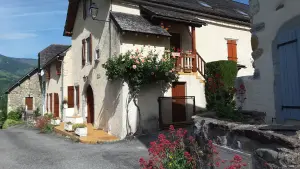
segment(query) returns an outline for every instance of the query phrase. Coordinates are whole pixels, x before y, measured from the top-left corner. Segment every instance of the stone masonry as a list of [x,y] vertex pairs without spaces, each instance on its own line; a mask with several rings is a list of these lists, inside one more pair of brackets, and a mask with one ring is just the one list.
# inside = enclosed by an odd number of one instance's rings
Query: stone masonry
[[28,97],[33,97],[33,110],[35,110],[39,107],[41,111],[42,109],[42,94],[40,85],[39,80],[39,76],[37,72],[36,73],[30,76],[25,77],[26,79],[18,85],[17,85],[9,92],[8,93],[8,100],[7,107],[8,113],[13,110],[15,110],[20,107],[24,107],[25,109],[25,98]]

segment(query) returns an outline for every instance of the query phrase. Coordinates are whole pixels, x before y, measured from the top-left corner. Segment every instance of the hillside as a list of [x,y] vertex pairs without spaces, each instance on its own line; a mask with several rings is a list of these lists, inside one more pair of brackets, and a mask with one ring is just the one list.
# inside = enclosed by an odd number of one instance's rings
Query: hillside
[[23,76],[29,71],[35,67],[37,66],[37,60],[35,59],[15,58],[7,57],[0,54],[0,93],[4,92],[9,86],[10,85]]

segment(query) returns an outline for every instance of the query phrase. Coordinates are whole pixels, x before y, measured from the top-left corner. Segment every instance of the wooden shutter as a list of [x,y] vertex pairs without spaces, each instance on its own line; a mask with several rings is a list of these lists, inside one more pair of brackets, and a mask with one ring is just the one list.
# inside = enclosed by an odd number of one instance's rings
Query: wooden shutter
[[85,42],[86,44],[85,40],[86,39],[82,40],[82,68],[85,64],[86,61],[85,52],[86,54],[85,49],[86,51],[85,46]]
[[83,19],[85,20],[87,16],[87,9],[86,0],[83,0]]
[[68,86],[68,108],[74,108],[74,86]]
[[50,111],[52,114],[52,93],[50,93]]
[[45,70],[45,75],[47,80],[49,80],[51,75],[50,74],[50,67],[47,67]]
[[92,63],[92,55],[93,51],[92,44],[92,34],[90,34],[89,41],[89,50],[88,48],[89,52],[89,57],[88,55],[90,63]]
[[228,54],[228,60],[238,61],[237,60],[237,47],[236,40],[227,40]]
[[46,102],[46,110],[48,113],[48,102],[49,98],[48,100],[49,95],[47,93]]
[[76,100],[78,110],[80,106],[80,98],[79,94],[80,96],[79,90],[79,86],[74,87],[76,88]]
[[61,75],[61,63],[62,62],[58,61],[56,63],[56,71],[57,75]]
[[59,97],[58,93],[54,93],[54,117],[59,117]]

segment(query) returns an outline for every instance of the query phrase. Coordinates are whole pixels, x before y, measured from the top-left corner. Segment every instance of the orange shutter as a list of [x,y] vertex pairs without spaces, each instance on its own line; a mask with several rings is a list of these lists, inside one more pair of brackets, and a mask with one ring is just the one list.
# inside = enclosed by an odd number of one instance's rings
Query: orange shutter
[[68,108],[74,108],[74,86],[68,86]]
[[90,44],[88,51],[89,49],[89,57],[88,55],[90,63],[92,63],[92,55],[93,51],[92,46],[92,34],[90,34],[89,42],[89,46]]
[[82,68],[85,64],[85,40],[86,39],[82,40]]
[[80,104],[80,97],[79,94],[80,96],[79,90],[79,86],[76,86],[76,99],[77,107],[79,110]]
[[46,102],[46,109],[48,113],[48,97],[49,95],[47,93]]
[[52,114],[52,93],[50,93],[50,111]]
[[59,97],[58,93],[54,93],[54,117],[59,117]]
[[230,60],[237,61],[237,45],[235,40],[227,40],[228,54],[228,60]]

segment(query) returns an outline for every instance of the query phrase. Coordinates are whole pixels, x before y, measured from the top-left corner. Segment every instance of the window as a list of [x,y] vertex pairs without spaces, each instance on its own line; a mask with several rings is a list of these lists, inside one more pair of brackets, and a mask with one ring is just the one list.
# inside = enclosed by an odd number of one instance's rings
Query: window
[[212,7],[205,2],[201,1],[198,0],[198,3],[203,6],[205,7],[212,8]]
[[83,39],[82,42],[82,66],[83,66],[87,63],[91,64],[92,62],[92,36],[90,33],[90,35],[87,39]]
[[50,69],[51,71],[50,67],[47,67],[45,70],[45,76],[48,81],[51,77],[50,72]]
[[96,60],[100,59],[100,51],[101,50],[97,49],[95,55],[95,59],[98,59]]
[[68,108],[74,108],[74,86],[68,86]]
[[238,61],[237,60],[237,47],[236,40],[227,40],[228,56],[228,60]]
[[61,61],[57,61],[56,64],[56,73],[57,75],[61,75]]

